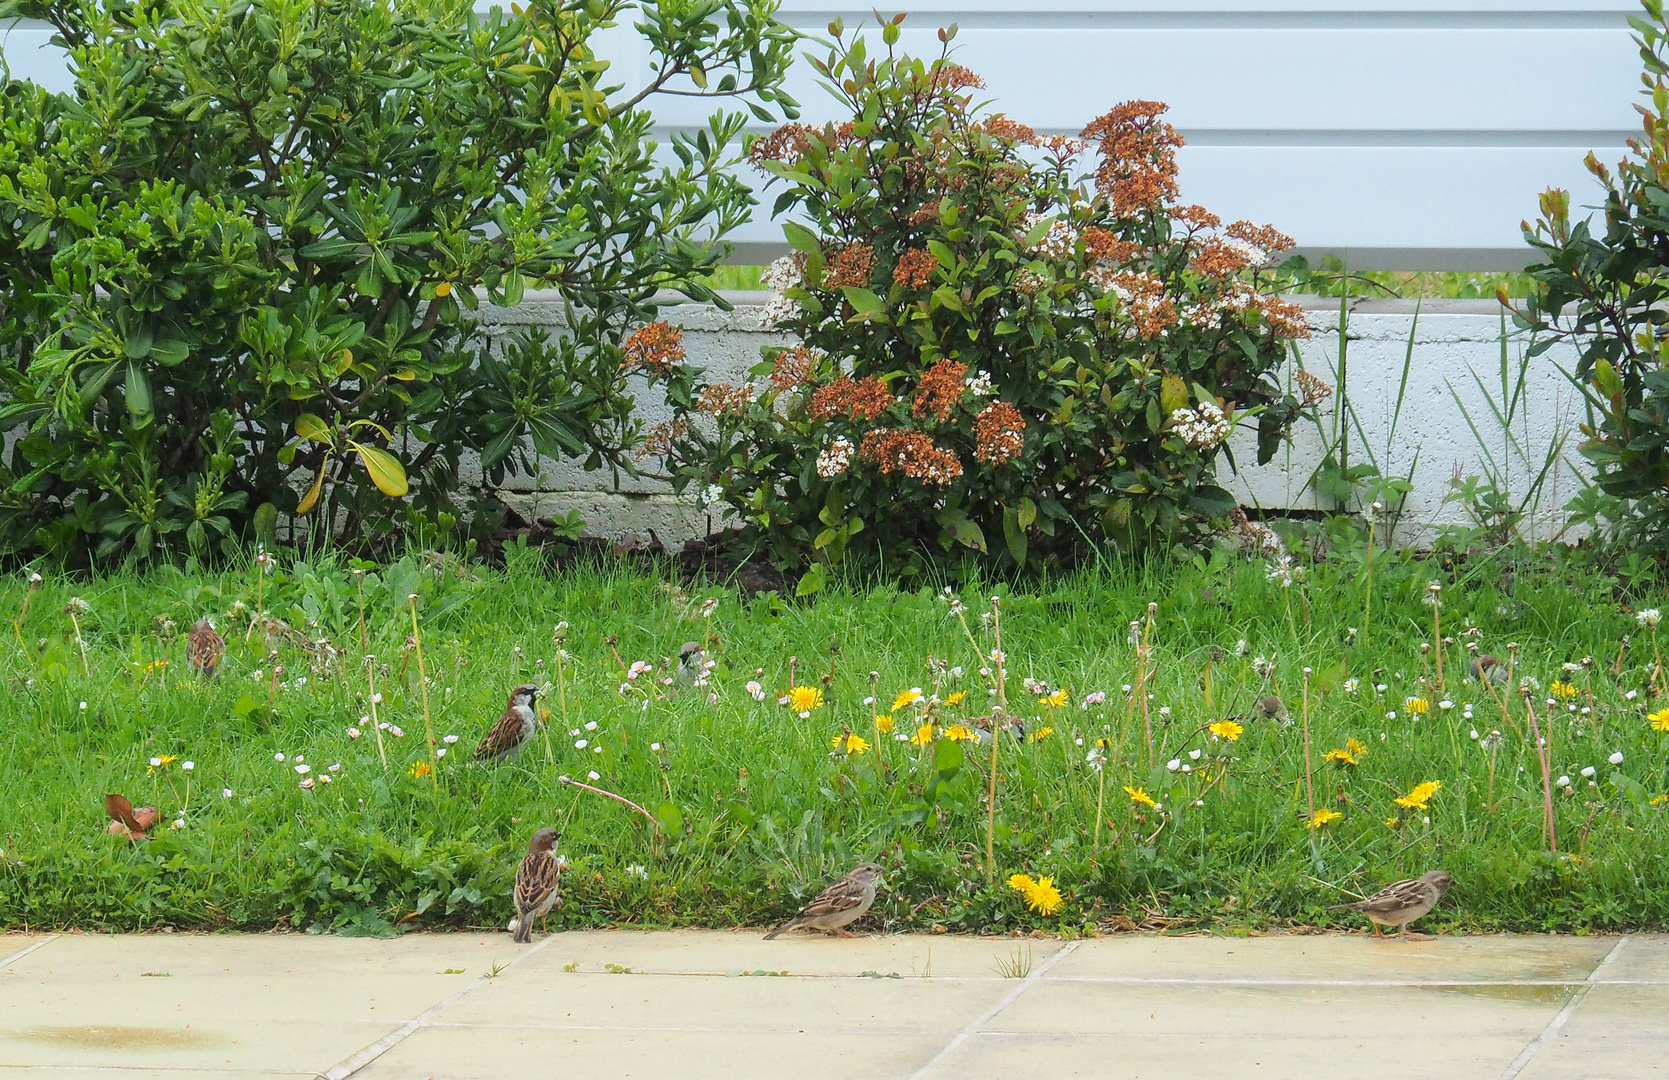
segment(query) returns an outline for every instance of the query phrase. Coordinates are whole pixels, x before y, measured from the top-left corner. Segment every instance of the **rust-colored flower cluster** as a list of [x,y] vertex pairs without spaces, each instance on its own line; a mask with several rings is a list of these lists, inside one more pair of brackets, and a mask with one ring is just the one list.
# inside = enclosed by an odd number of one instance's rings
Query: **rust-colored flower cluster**
[[895,284],[906,289],[918,289],[927,285],[932,279],[933,274],[938,265],[937,259],[928,251],[920,249],[908,249],[901,254],[893,270],[892,279]]
[[1087,253],[1094,262],[1109,265],[1121,264],[1129,260],[1142,249],[1139,243],[1122,240],[1110,231],[1096,226],[1088,226],[1083,230],[1081,238]]
[[1200,245],[1190,261],[1190,268],[1206,277],[1227,278],[1254,265],[1252,257],[1243,244],[1214,237]]
[[1271,296],[1258,296],[1248,306],[1259,311],[1276,337],[1287,339],[1309,338],[1311,331],[1302,307],[1298,303]]
[[663,457],[671,452],[675,443],[689,433],[689,423],[681,418],[670,421],[662,421],[652,426],[646,434],[644,440],[636,452],[636,457],[640,460],[650,457]]
[[941,214],[941,200],[936,198],[927,202],[907,216],[906,221],[913,225],[922,225],[939,221]]
[[868,288],[872,282],[876,260],[874,248],[862,243],[851,243],[840,249],[828,258],[821,287],[833,292],[846,287]]
[[749,163],[761,169],[768,160],[793,165],[810,149],[816,129],[810,125],[802,123],[787,123],[767,135],[755,139],[748,148]]
[[1037,145],[1038,139],[1036,131],[1029,126],[1011,119],[1001,114],[993,114],[974,126],[975,130],[1001,140],[1028,145]]
[[957,361],[946,359],[933,363],[921,377],[912,403],[912,413],[918,417],[931,414],[941,421],[947,420],[965,389],[964,379],[968,370],[967,365]]
[[1225,231],[1229,237],[1248,243],[1265,252],[1270,253],[1288,250],[1294,246],[1294,240],[1269,225],[1257,225],[1251,222],[1242,220],[1232,223]]
[[841,415],[852,420],[869,420],[879,415],[892,404],[893,398],[883,381],[876,376],[856,381],[844,375],[815,391],[807,407],[809,415],[817,419],[827,419]]
[[979,75],[967,68],[956,64],[944,64],[935,68],[928,77],[928,83],[934,90],[985,89],[985,84]]
[[1169,213],[1173,221],[1180,222],[1190,227],[1190,230],[1201,229],[1215,229],[1221,226],[1221,218],[1203,207],[1195,204],[1191,204],[1172,208]]
[[1333,387],[1307,370],[1299,369],[1293,377],[1301,392],[1303,405],[1309,407],[1319,404],[1332,396],[1334,392]]
[[801,344],[779,352],[775,357],[769,378],[775,387],[782,393],[792,393],[811,381],[815,375],[820,357],[817,351],[806,345]]
[[905,476],[933,486],[946,486],[962,475],[963,467],[954,452],[937,447],[930,437],[920,431],[878,428],[866,433],[859,449],[859,459],[876,464],[883,474],[902,472]]
[[1123,103],[1089,124],[1082,133],[1083,137],[1097,140],[1103,163],[1096,175],[1096,189],[1110,198],[1117,213],[1126,216],[1175,199],[1178,194],[1176,151],[1184,142],[1174,127],[1159,118],[1169,109],[1164,103],[1139,100]]
[[742,413],[752,403],[753,395],[751,388],[739,387],[724,383],[709,384],[702,390],[698,402],[698,410],[709,416],[717,418],[729,413]]
[[1164,333],[1178,322],[1177,310],[1165,293],[1165,283],[1152,274],[1130,272],[1114,275],[1111,290],[1122,300],[1125,311],[1138,335],[1144,338],[1154,338]]
[[662,322],[653,322],[640,327],[629,335],[624,345],[625,365],[655,376],[664,376],[671,367],[681,362],[685,357],[682,341],[682,329]]
[[976,443],[975,456],[982,463],[1002,465],[1016,458],[1023,452],[1026,422],[1017,407],[1005,401],[998,400],[990,403],[975,419],[974,429]]

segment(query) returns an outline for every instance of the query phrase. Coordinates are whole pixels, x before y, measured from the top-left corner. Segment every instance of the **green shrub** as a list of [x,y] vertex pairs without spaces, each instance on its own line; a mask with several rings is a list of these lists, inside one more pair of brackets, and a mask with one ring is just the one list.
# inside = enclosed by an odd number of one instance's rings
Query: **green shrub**
[[747,531],[766,540],[779,563],[811,566],[814,589],[825,566],[855,552],[908,568],[934,553],[966,546],[1012,566],[1066,562],[1089,537],[1125,543],[1182,535],[1230,512],[1235,502],[1216,482],[1215,460],[1232,425],[1256,415],[1261,460],[1268,460],[1300,407],[1272,378],[1290,339],[1306,333],[1299,309],[1260,290],[1256,268],[1291,242],[1271,228],[1240,222],[1225,227],[1205,208],[1177,204],[1176,135],[1156,102],[1129,102],[1093,122],[1079,139],[1043,135],[972,105],[979,78],[942,56],[930,63],[894,53],[896,19],[882,29],[888,53],[871,59],[860,36],[847,41],[838,22],[827,59],[811,61],[852,120],[820,128],[794,123],[750,144],[750,160],[786,185],[775,211],[797,209],[810,226],[784,225],[794,253],[767,276],[784,297],[772,314],[804,344],[774,354],[754,372],[763,389],[707,384],[673,346],[644,349],[639,366],[666,383],[677,413],[646,447],[664,453],[677,485],[732,509]]
[[[513,467],[531,471],[530,451],[630,469],[640,425],[633,417],[619,350],[626,327],[651,315],[654,290],[668,284],[709,299],[699,278],[724,257],[713,241],[746,218],[751,196],[723,167],[746,114],[717,112],[703,130],[672,138],[670,166],[657,160],[645,100],[665,91],[740,101],[766,120],[770,102],[795,115],[779,87],[794,35],[774,20],[775,0],[705,0],[639,5],[620,0],[559,0],[476,16],[469,0],[8,1],[0,13],[48,20],[69,57],[76,88],[64,96],[12,79],[0,86],[0,250],[6,300],[0,338],[3,424],[13,440],[0,511],[0,548],[78,560],[203,554],[270,530],[278,513],[314,511],[314,527],[346,541],[376,540],[408,505],[379,496],[406,495],[432,520],[452,509],[462,454],[479,450],[489,490]],[[471,317],[482,298],[512,306],[529,286],[555,286],[569,306],[571,334],[526,337],[490,354]],[[622,90],[589,45],[595,33],[634,13],[657,73],[647,87]]]
[[1570,218],[1570,192],[1553,188],[1542,195],[1537,223],[1523,226],[1526,239],[1540,253],[1542,262],[1528,270],[1538,290],[1516,310],[1516,322],[1538,334],[1530,352],[1534,356],[1564,341],[1580,354],[1572,379],[1586,396],[1590,421],[1582,425],[1581,454],[1595,465],[1597,485],[1608,499],[1581,497],[1571,506],[1592,522],[1596,505],[1627,519],[1660,543],[1669,529],[1669,373],[1663,369],[1669,355],[1664,302],[1669,296],[1669,84],[1669,29],[1661,0],[1643,0],[1648,17],[1631,19],[1644,63],[1648,102],[1638,107],[1644,119],[1644,136],[1629,140],[1630,155],[1612,171],[1590,152],[1585,164],[1604,186],[1603,225]]

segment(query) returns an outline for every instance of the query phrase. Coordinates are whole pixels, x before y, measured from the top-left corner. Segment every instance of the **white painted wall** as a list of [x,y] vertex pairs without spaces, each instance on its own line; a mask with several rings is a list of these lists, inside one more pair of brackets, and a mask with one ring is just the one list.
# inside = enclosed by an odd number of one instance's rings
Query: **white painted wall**
[[[1502,322],[1499,307],[1487,301],[1429,301],[1418,310],[1409,302],[1358,300],[1347,317],[1348,393],[1361,429],[1352,428],[1352,461],[1362,460],[1364,440],[1384,474],[1411,477],[1414,484],[1398,529],[1398,540],[1417,544],[1431,540],[1438,525],[1466,523],[1464,508],[1446,501],[1453,472],[1483,474],[1490,457],[1511,491],[1526,492],[1550,448],[1582,418],[1582,400],[1559,370],[1575,363],[1573,353],[1556,348],[1531,362],[1525,379],[1527,407],[1516,415],[1510,442],[1492,416],[1489,398],[1506,399],[1499,389]],[[540,513],[577,511],[601,534],[653,530],[668,545],[709,532],[719,522],[654,482],[628,480],[617,487],[608,472],[586,472],[573,462],[548,462],[538,477],[513,480],[522,506]],[[683,304],[662,308],[662,317],[685,328],[684,344],[692,362],[707,368],[713,381],[744,382],[762,347],[790,340],[762,327],[762,306],[768,293],[730,293],[736,309],[728,314],[706,305]],[[1325,510],[1306,488],[1327,447],[1318,427],[1303,421],[1282,453],[1266,466],[1255,465],[1255,431],[1238,432],[1229,445],[1242,470],[1235,476],[1223,461],[1220,478],[1245,506],[1274,510]],[[1304,367],[1337,386],[1339,302],[1306,299],[1314,335],[1299,347]],[[1573,439],[1550,473],[1532,525],[1537,536],[1555,537],[1563,526],[1562,506],[1580,489],[1582,472]],[[560,306],[547,294],[533,294],[517,309],[485,309],[488,332],[560,320]],[[1515,337],[1507,343],[1514,382],[1524,341]],[[666,417],[665,410],[644,401],[643,412],[649,423]],[[1326,424],[1346,398],[1335,394],[1323,411]],[[1406,389],[1401,381],[1411,333],[1414,341]],[[1468,427],[1466,413],[1478,425],[1479,437]]]
[[[1164,100],[1188,143],[1181,156],[1183,196],[1225,216],[1271,222],[1295,237],[1308,253],[1332,252],[1359,269],[1519,269],[1527,262],[1518,223],[1535,215],[1537,194],[1550,185],[1570,188],[1577,206],[1597,201],[1599,188],[1580,165],[1588,149],[1613,162],[1638,124],[1634,111],[1640,66],[1625,20],[1640,9],[1632,0],[987,0],[922,0],[909,6],[900,49],[936,55],[936,28],[957,22],[957,60],[984,75],[996,108],[1045,132],[1072,133],[1116,103],[1133,97]],[[0,45],[14,75],[66,88],[64,62],[43,24],[18,23],[0,35]],[[880,47],[870,8],[811,0],[783,0],[781,18],[810,35],[822,35],[837,14],[854,30],[869,20],[872,49]],[[647,50],[627,22],[599,43],[625,84],[649,78]],[[784,250],[778,223],[768,220],[769,195],[756,219],[735,235],[739,261],[763,261]],[[790,77],[791,88],[815,122],[835,115],[810,66],[800,63]],[[674,97],[654,105],[664,128],[700,124],[711,104]]]

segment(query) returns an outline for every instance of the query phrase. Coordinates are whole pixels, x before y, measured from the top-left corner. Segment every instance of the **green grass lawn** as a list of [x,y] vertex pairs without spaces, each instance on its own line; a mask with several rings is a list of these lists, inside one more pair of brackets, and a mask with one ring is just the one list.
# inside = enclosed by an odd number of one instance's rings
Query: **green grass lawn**
[[[1458,882],[1430,923],[1438,928],[1546,930],[1669,925],[1667,735],[1652,730],[1654,637],[1627,609],[1654,597],[1555,554],[1523,556],[1505,593],[1506,556],[1453,561],[1376,552],[1371,589],[1360,546],[1282,586],[1261,562],[1230,555],[1094,569],[1058,582],[965,589],[969,635],[935,587],[829,589],[812,603],[741,599],[721,585],[683,588],[622,564],[551,570],[537,553],[514,553],[505,571],[411,558],[356,578],[335,558],[211,574],[168,572],[44,583],[33,594],[4,664],[0,912],[7,927],[301,927],[352,932],[506,922],[513,869],[535,827],[554,824],[571,864],[555,926],[768,924],[857,862],[874,858],[890,871],[876,914],[887,928],[1255,927],[1366,924],[1326,906],[1440,865]],[[1506,717],[1485,689],[1464,681],[1466,629],[1533,680],[1538,730],[1550,737],[1557,858],[1544,837],[1544,785],[1521,698]],[[547,683],[548,728],[514,764],[476,765],[469,756],[518,682]],[[998,740],[992,866],[985,864],[992,738],[953,740],[991,710],[991,632],[980,623],[1000,593],[1005,698],[1024,729]],[[196,677],[185,666],[184,633],[211,614],[229,642],[220,679]],[[134,845],[107,833],[106,791],[162,809],[154,840]],[[686,639],[709,641],[717,667],[705,688],[658,683]],[[294,637],[268,643],[250,624],[258,607],[340,650],[336,661]],[[1058,911],[1032,912],[1007,878],[1050,876],[1062,895]],[[1206,725],[1245,713],[1270,687],[1286,701],[1286,720],[1247,717],[1213,735]],[[1442,581],[1443,687],[1437,688],[1427,583]],[[432,762],[408,596],[415,593],[437,764]],[[0,586],[0,609],[12,623],[30,590],[16,574]],[[777,702],[793,682],[822,694],[805,717]],[[560,782],[567,775],[641,805],[657,824],[621,803]],[[370,722],[369,670],[381,695],[382,747]],[[1155,603],[1145,662],[1129,639]],[[552,627],[567,627],[560,703]],[[1420,809],[1397,804],[1425,782],[1441,784]],[[1312,806],[1339,816],[1311,830],[1303,816]],[[635,660],[656,666],[628,681]]]

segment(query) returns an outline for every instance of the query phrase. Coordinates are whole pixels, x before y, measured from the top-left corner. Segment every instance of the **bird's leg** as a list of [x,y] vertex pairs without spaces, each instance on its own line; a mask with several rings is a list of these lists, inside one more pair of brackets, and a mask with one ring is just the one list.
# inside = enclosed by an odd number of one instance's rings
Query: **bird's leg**
[[846,938],[855,938],[859,936],[842,928],[834,928],[829,931],[830,935]]
[[1381,925],[1376,921],[1370,919],[1370,924],[1372,927],[1374,938],[1380,938],[1384,936],[1381,930]]

